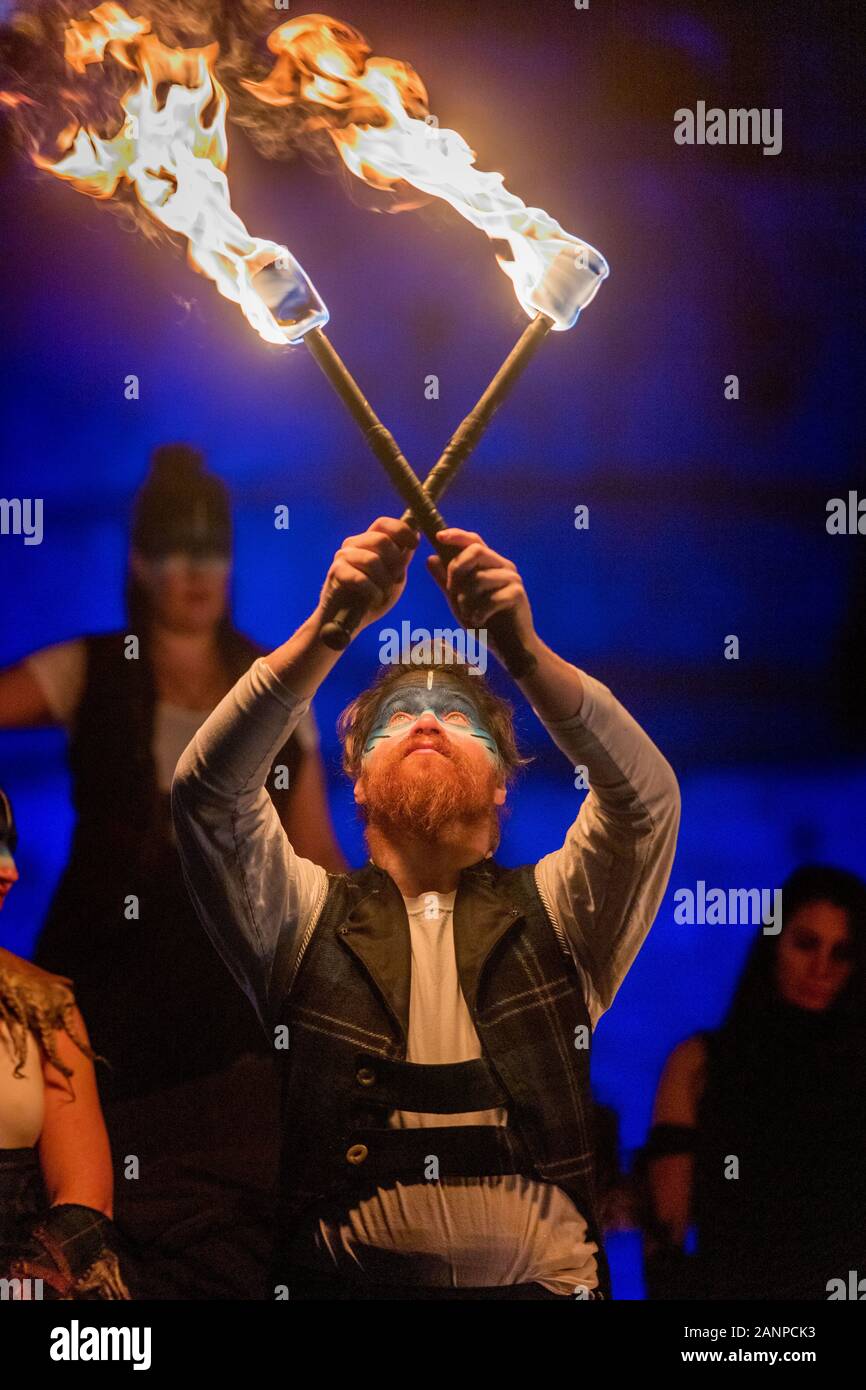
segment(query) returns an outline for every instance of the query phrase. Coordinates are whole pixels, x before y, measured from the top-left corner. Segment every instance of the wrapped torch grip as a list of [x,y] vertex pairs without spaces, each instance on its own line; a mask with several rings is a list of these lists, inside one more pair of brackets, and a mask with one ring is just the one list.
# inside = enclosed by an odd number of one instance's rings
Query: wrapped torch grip
[[[554,326],[552,319],[540,313],[525,330],[469,415],[463,420],[422,486],[389,431],[380,422],[339,356],[320,330],[307,335],[306,342],[314,358],[363,431],[371,449],[383,465],[408,506],[401,520],[423,530],[435,547],[434,534],[446,524],[434,505],[476,446],[495,413]],[[511,675],[518,680],[536,664],[526,653],[506,616],[499,621],[492,620],[488,628]],[[322,640],[333,650],[345,650],[362,619],[367,606],[360,600],[339,610],[322,626]]]
[[[520,680],[533,670],[538,662],[525,649],[515,629],[511,615],[507,613],[497,613],[487,622],[486,629],[512,678]],[[333,650],[344,650],[364,616],[367,605],[361,597],[353,603],[346,605],[324,624],[321,630],[322,641]],[[460,551],[456,547],[439,544],[435,540],[435,531],[445,527],[444,519],[440,519],[440,524],[431,528],[432,535],[425,524],[424,529],[435,550],[446,565]]]
[[516,680],[524,679],[537,667],[537,660],[524,647],[517,632],[511,614],[499,612],[487,621],[487,629],[511,677]]
[[[470,413],[466,416],[452,436],[442,454],[425,479],[423,485],[424,493],[434,501],[440,498],[476,447],[495,414],[554,326],[552,319],[540,313],[526,328]],[[401,519],[409,524],[416,524],[410,508]]]
[[329,649],[342,652],[349,644],[353,635],[363,618],[366,610],[366,604],[360,600],[353,605],[345,606],[335,613],[333,617],[323,624],[321,631],[321,639]]
[[[536,660],[524,647],[514,627],[512,617],[506,613],[497,613],[488,621],[486,628],[512,678],[519,680],[530,674],[537,664]],[[364,617],[366,606],[362,599],[356,603],[344,607],[324,624],[321,631],[322,640],[331,650],[342,651],[348,646],[356,629]]]

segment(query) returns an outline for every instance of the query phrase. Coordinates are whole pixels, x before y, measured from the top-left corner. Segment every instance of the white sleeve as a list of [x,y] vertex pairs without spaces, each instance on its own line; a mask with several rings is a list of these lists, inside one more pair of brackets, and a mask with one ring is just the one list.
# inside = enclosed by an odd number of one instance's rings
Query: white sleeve
[[178,762],[172,788],[172,811],[185,880],[204,929],[255,1008],[266,1030],[273,1025],[275,1012],[287,986],[307,929],[315,924],[327,895],[328,875],[322,867],[294,852],[265,785],[273,760],[310,702],[298,698],[278,679],[266,662],[260,658],[226,695],[196,733]]
[[84,693],[87,661],[85,639],[74,639],[41,649],[25,658],[22,664],[28,668],[40,687],[54,719],[67,727],[71,725]]
[[320,747],[319,732],[312,705],[300,719],[295,730],[296,738],[305,755],[314,752]]
[[581,671],[584,696],[579,714],[565,721],[543,721],[552,739],[573,764],[587,768],[589,790],[562,848],[538,860],[535,881],[567,936],[587,981],[587,1003],[593,1025],[609,1006],[648,933],[664,895],[673,861],[680,818],[680,794],[674,771],[655,745],[605,685]]

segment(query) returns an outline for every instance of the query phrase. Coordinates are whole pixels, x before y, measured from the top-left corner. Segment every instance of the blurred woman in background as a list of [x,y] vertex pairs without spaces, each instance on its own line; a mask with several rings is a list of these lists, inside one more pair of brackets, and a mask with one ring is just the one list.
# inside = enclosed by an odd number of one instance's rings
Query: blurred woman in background
[[[100,1087],[116,1152],[134,1159],[118,1197],[118,1220],[135,1226],[142,1243],[160,1239],[164,1263],[153,1296],[253,1296],[254,1270],[207,1268],[206,1249],[223,1200],[238,1188],[260,1202],[276,1158],[277,1100],[272,1048],[245,997],[206,938],[188,899],[173,838],[168,795],[176,762],[198,727],[262,650],[234,627],[228,602],[233,536],[227,490],[195,450],[181,444],[156,449],[149,475],[135,500],[127,588],[127,630],[77,639],[40,650],[0,676],[0,727],[24,727],[56,722],[68,728],[75,824],[70,858],[49,910],[34,958],[41,967],[73,977],[94,1047],[110,1064],[100,1070]],[[315,722],[309,716],[276,758],[268,788],[297,852],[335,872],[346,868],[331,827]],[[170,1241],[178,1212],[165,1212],[173,1187],[182,1208],[183,1237]],[[199,1235],[202,1243],[199,1263],[190,1256]],[[183,1192],[174,1180],[181,1163]]]
[[[685,1040],[668,1058],[656,1096],[653,1124],[642,1158],[648,1202],[645,1271],[649,1298],[827,1299],[831,1279],[848,1280],[849,1270],[866,1272],[866,884],[854,874],[829,867],[807,865],[792,874],[783,887],[782,933],[756,937],[723,1025]],[[684,1253],[688,1229],[696,1233],[696,1254]]]
[[[11,1297],[23,1299],[129,1299],[118,1260],[113,1222],[113,1177],[109,1142],[99,1102],[91,1046],[69,981],[41,970],[0,946],[0,1279],[13,1281]],[[9,797],[0,789],[0,912],[19,877],[16,861],[17,831]]]

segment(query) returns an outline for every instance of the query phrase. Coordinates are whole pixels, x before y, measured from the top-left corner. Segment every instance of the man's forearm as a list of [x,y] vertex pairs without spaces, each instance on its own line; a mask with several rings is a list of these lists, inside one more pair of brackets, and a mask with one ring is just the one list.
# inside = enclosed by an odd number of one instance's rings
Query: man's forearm
[[551,738],[576,771],[581,769],[588,779],[589,790],[561,848],[541,858],[535,868],[539,891],[570,939],[587,979],[587,1001],[593,1025],[611,1004],[653,922],[666,887],[675,850],[680,812],[680,793],[673,769],[647,734],[605,685],[585,671],[579,674],[583,695],[579,713],[562,719],[548,715],[544,723]]
[[326,646],[321,637],[322,619],[318,612],[314,612],[296,631],[289,639],[265,658],[266,663],[281,682],[293,693],[300,698],[311,699],[323,681],[339,660],[341,653]]
[[525,697],[542,720],[556,721],[570,719],[579,713],[583,702],[584,690],[579,670],[554,652],[536,635],[530,645],[531,654],[535,656],[537,664],[529,675],[517,682]]

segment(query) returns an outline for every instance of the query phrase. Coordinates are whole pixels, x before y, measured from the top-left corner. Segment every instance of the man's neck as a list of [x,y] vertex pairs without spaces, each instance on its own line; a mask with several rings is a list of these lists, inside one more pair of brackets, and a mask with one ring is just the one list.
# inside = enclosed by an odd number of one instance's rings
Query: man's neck
[[380,829],[371,825],[366,833],[370,857],[374,864],[387,872],[405,897],[416,897],[428,892],[449,893],[457,889],[461,870],[485,858],[489,841],[489,830],[487,826],[477,832],[464,835],[459,844],[446,843],[402,835],[398,845]]

